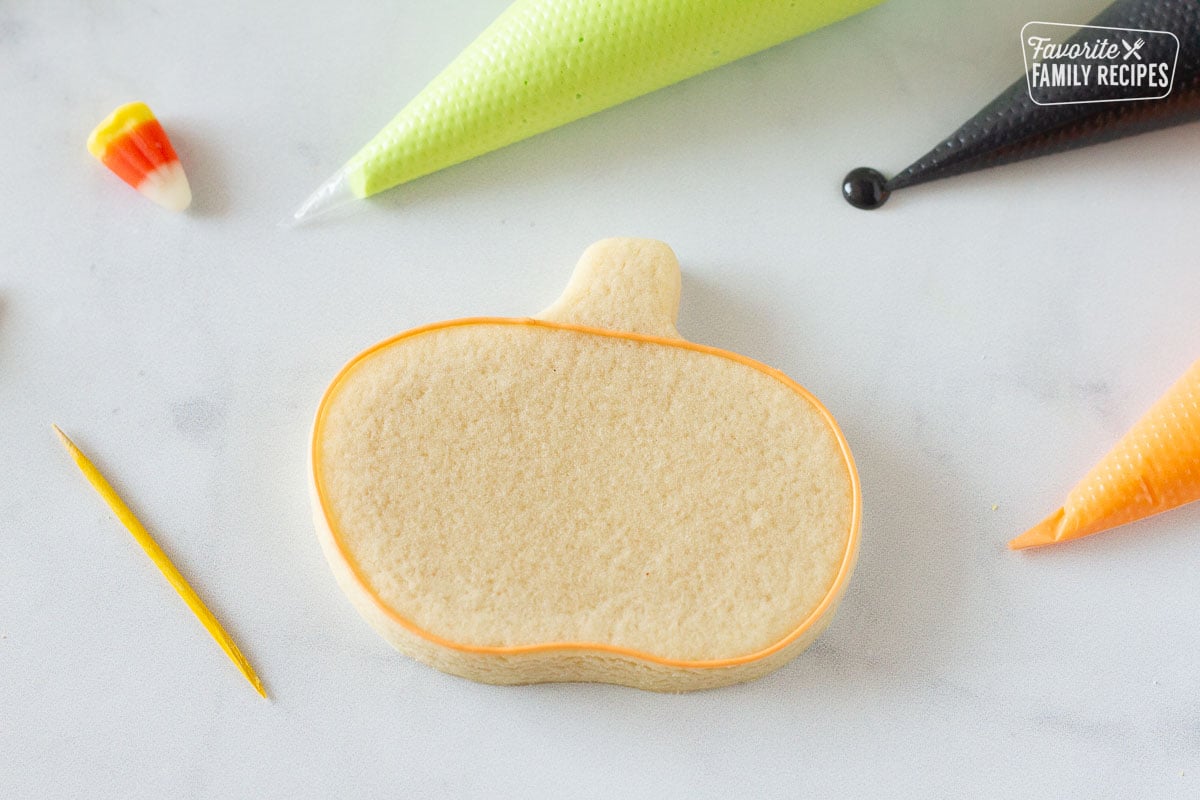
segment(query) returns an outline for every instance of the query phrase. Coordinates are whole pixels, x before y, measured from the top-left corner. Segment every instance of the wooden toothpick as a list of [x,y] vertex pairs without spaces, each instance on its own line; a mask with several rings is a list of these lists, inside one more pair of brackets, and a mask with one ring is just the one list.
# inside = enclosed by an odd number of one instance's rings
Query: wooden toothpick
[[52,425],[54,429],[84,476],[153,562],[210,634],[258,693],[266,699],[267,695],[261,681],[228,633],[170,560],[144,526],[94,465],[57,425]]

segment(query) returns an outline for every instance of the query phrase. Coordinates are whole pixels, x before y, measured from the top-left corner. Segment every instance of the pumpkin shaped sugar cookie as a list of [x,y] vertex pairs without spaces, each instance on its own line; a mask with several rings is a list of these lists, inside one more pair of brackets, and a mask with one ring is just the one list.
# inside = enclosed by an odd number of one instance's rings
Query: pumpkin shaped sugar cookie
[[858,548],[860,488],[848,446],[831,416],[812,395],[781,373],[746,357],[686,341],[675,330],[680,287],[679,265],[668,246],[651,240],[611,239],[587,249],[561,298],[534,319],[477,318],[435,323],[397,335],[357,355],[335,378],[319,404],[311,445],[311,485],[316,529],[338,582],[362,615],[399,651],[444,671],[491,684],[599,680],[660,691],[703,689],[748,680],[778,668],[803,650],[826,627],[851,575]]

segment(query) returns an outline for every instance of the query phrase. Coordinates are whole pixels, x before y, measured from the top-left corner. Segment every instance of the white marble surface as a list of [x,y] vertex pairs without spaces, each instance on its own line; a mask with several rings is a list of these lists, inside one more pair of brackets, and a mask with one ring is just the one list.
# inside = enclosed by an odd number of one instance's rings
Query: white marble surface
[[[873,216],[848,208],[837,195],[841,174],[860,163],[900,169],[1020,73],[1019,27],[1031,18],[1086,22],[1104,0],[1022,0],[1004,5],[902,0],[770,52],[393,192],[343,220],[294,231],[274,225],[498,13],[507,0],[322,2],[57,2],[0,4],[0,440],[0,796],[9,797],[1113,797],[1194,797],[1200,794],[1200,506],[1048,552],[1009,554],[1003,542],[1040,518],[1143,409],[1200,354],[1200,166],[1195,125],[912,190]],[[750,685],[681,697],[584,684],[495,689],[446,676],[393,653],[357,616],[335,586],[311,530],[304,475],[307,429],[322,388],[343,361],[369,343],[418,323],[472,314],[525,315],[553,300],[582,248],[603,235],[650,235],[674,245],[684,266],[683,334],[778,366],[811,388],[838,416],[858,459],[866,499],[862,558],[838,618],[816,645],[786,669]],[[163,117],[191,174],[196,206],[185,217],[163,213],[117,183],[84,152],[86,132],[116,104],[143,98]],[[274,696],[265,703],[249,689],[77,474],[49,430],[53,420],[96,457],[242,643]]]

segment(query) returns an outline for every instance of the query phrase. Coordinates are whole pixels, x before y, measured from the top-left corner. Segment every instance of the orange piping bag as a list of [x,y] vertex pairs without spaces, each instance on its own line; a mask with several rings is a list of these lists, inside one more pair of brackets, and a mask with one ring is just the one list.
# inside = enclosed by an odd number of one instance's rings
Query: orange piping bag
[[1200,499],[1200,361],[1197,361],[1146,413],[1115,446],[1070,492],[1063,506],[1037,525],[1008,543],[1013,550],[1047,545],[1091,535],[1160,513]]

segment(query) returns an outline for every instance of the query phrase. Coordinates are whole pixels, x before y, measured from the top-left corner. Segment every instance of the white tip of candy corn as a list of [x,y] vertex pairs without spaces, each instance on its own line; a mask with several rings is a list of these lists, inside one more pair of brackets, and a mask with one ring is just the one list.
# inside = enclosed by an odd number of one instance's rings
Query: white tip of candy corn
[[189,183],[181,164],[177,161],[163,165],[147,175],[137,187],[138,191],[157,204],[172,211],[183,211],[190,205],[192,197]]
[[289,218],[280,223],[287,226],[300,224],[354,202],[359,198],[352,191],[344,169],[336,173],[313,192],[297,210]]

